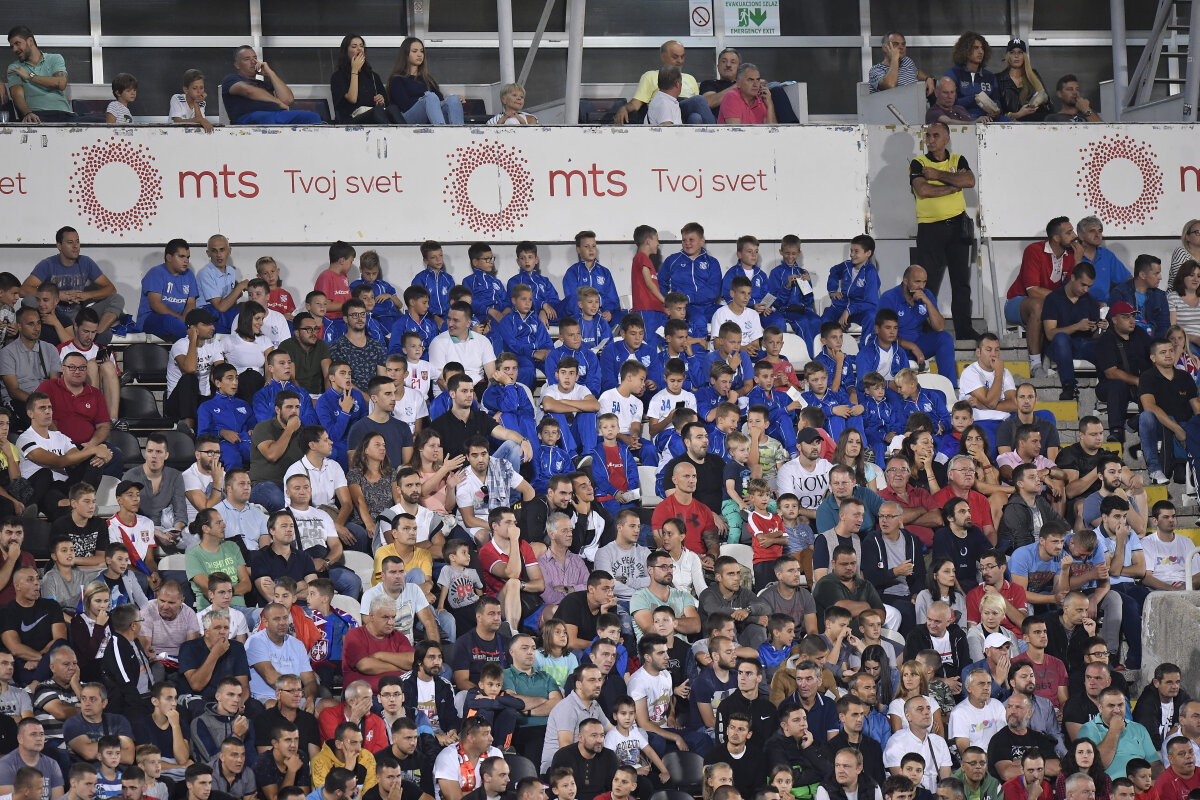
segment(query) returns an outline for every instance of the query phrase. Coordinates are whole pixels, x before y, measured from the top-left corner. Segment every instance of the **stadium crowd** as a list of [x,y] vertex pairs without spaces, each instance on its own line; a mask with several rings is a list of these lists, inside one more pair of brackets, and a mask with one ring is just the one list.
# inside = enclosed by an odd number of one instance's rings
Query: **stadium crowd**
[[[311,292],[287,286],[270,255],[243,278],[224,235],[209,237],[199,270],[184,239],[166,242],[162,263],[143,276],[135,316],[68,226],[26,279],[0,272],[0,752],[0,793],[21,800],[296,800],[629,800],[667,789],[715,800],[1094,800],[1183,800],[1199,789],[1200,705],[1182,690],[1182,668],[1168,662],[1141,676],[1141,617],[1148,594],[1200,587],[1170,501],[1149,503],[1143,481],[1112,448],[1135,432],[1151,483],[1179,482],[1199,443],[1200,219],[1186,224],[1163,291],[1161,258],[1140,254],[1130,270],[1105,246],[1100,220],[1055,218],[1026,250],[1004,314],[1027,331],[1031,376],[1059,375],[1062,401],[1076,400],[1075,358],[1094,364],[1108,418],[1082,417],[1077,442],[1064,444],[1033,383],[1017,383],[995,335],[972,328],[965,256],[972,234],[961,195],[976,179],[935,118],[910,169],[921,257],[890,290],[881,286],[871,236],[859,235],[825,277],[830,304],[819,309],[797,236],[782,237],[777,266],[753,235],[737,239],[735,264],[724,270],[693,221],[665,258],[653,227],[636,228],[628,308],[590,230],[574,236],[578,259],[558,286],[540,272],[536,243],[516,244],[506,283],[491,244],[469,246],[470,271],[452,275],[439,242],[421,244],[423,268],[401,293],[385,279],[378,254],[336,241]],[[453,122],[460,108],[431,89],[419,41],[387,84],[367,69],[361,37],[347,37],[342,75],[351,116],[383,122]],[[173,453],[163,432],[149,432],[136,459],[110,442],[129,422],[120,409],[119,344],[135,330],[169,346],[163,409],[194,442],[194,453]],[[231,117],[246,123],[292,122],[287,85],[243,47],[227,90]],[[52,59],[18,28],[9,38],[21,66],[8,79],[27,122],[53,118],[31,100],[63,91]],[[743,121],[772,96],[722,53],[723,97],[678,108]],[[940,92],[889,34],[878,87],[919,80]],[[1038,97],[1023,42],[1015,42],[1007,76],[1025,108]],[[193,76],[173,118],[205,126],[203,76]],[[977,80],[988,51],[968,34],[955,50],[955,69]],[[679,88],[683,52],[664,45],[665,70],[648,72],[665,95]],[[49,562],[39,568],[24,538],[37,517],[50,521]],[[104,477],[115,478],[116,513],[100,517],[96,497]],[[935,302],[945,273],[954,288],[949,321]],[[975,357],[958,373],[954,340],[972,340]],[[797,335],[813,359],[794,364],[783,351]],[[376,103],[358,112],[365,74]],[[985,89],[963,90],[988,115]]]

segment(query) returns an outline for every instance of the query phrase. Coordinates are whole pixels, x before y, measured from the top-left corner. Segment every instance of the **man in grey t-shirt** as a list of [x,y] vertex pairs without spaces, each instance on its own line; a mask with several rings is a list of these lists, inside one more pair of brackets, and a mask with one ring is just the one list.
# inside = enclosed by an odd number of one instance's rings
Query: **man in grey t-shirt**
[[17,729],[17,748],[0,759],[0,794],[12,794],[16,772],[22,767],[27,766],[37,769],[43,776],[43,786],[41,800],[49,800],[53,797],[60,797],[63,793],[64,782],[60,765],[55,759],[42,754],[44,743],[44,729],[40,722],[32,718],[26,718],[19,723]]
[[803,624],[803,630],[797,629],[796,633],[798,638],[805,633],[817,633],[818,629],[815,603],[809,590],[800,585],[803,578],[803,573],[798,561],[793,556],[782,556],[774,562],[773,567],[776,581],[764,588],[757,597],[768,606],[771,614],[780,613],[785,614]]
[[625,509],[617,514],[616,540],[598,549],[594,561],[595,569],[610,573],[614,580],[614,593],[618,600],[618,606],[623,612],[623,616],[628,616],[629,602],[638,590],[649,586],[650,580],[646,564],[651,551],[637,543],[640,533],[640,520],[637,510]]
[[579,723],[587,717],[603,722],[606,733],[612,726],[597,701],[604,683],[604,675],[596,664],[586,664],[578,667],[575,673],[575,690],[555,706],[547,719],[545,735],[539,769],[543,774],[547,771],[556,752],[574,742]]
[[14,722],[19,722],[23,717],[32,716],[32,705],[30,696],[24,687],[18,686],[12,683],[15,666],[14,656],[7,652],[0,652],[0,712],[13,718]]

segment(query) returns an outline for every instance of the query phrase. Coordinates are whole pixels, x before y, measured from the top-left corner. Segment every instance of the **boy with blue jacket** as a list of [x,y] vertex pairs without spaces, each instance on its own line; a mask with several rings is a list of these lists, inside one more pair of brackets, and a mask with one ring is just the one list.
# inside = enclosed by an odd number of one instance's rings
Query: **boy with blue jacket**
[[827,283],[831,305],[822,313],[822,321],[836,321],[845,330],[852,324],[858,324],[864,329],[868,328],[875,316],[879,299],[880,281],[877,269],[871,261],[875,248],[875,241],[871,236],[863,234],[851,239],[849,259],[831,268]]

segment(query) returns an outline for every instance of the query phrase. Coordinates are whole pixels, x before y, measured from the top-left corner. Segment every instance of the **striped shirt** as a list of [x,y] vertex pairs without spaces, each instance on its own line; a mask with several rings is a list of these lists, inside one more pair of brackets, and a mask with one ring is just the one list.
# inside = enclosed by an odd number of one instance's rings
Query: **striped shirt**
[[[901,59],[898,69],[896,86],[899,87],[918,82],[918,69],[913,60],[906,56]],[[873,65],[869,72],[868,81],[871,93],[880,92],[879,83],[888,72],[890,67],[886,62]]]
[[1200,304],[1193,306],[1186,303],[1181,296],[1171,291],[1168,295],[1168,303],[1170,311],[1176,316],[1176,324],[1181,326],[1189,336],[1200,336]]

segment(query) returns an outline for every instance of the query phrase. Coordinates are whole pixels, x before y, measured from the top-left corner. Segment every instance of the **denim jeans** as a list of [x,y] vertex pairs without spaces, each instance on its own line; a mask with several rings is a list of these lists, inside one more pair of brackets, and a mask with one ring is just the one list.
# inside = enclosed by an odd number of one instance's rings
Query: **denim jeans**
[[300,124],[323,124],[320,116],[314,112],[303,110],[281,110],[275,111],[255,111],[243,115],[233,124],[242,125],[277,125]]
[[1142,448],[1148,471],[1162,471],[1162,466],[1160,456],[1160,443],[1163,433],[1163,426],[1151,410],[1143,410],[1138,417],[1138,427]]
[[252,487],[250,502],[262,505],[269,514],[282,509],[286,503],[283,491],[279,484],[269,481],[262,481]]
[[522,461],[521,449],[518,443],[510,441],[505,441],[493,452],[493,457],[503,459],[508,461],[515,472],[520,472]]
[[679,103],[681,115],[686,124],[696,125],[700,124],[711,125],[716,124],[716,119],[706,99],[700,94],[689,98],[680,98]]
[[343,566],[331,566],[329,570],[329,577],[338,593],[357,599],[361,598],[362,592],[362,582],[360,577],[353,571]]
[[457,95],[448,95],[444,101],[439,99],[437,95],[432,92],[428,92],[403,114],[404,120],[409,125],[443,125],[447,124],[460,125],[464,124],[462,101]]
[[1093,360],[1095,345],[1095,340],[1090,338],[1075,337],[1068,334],[1059,333],[1054,336],[1049,345],[1049,352],[1059,374],[1063,384],[1075,382],[1073,362],[1076,358],[1089,361]]

